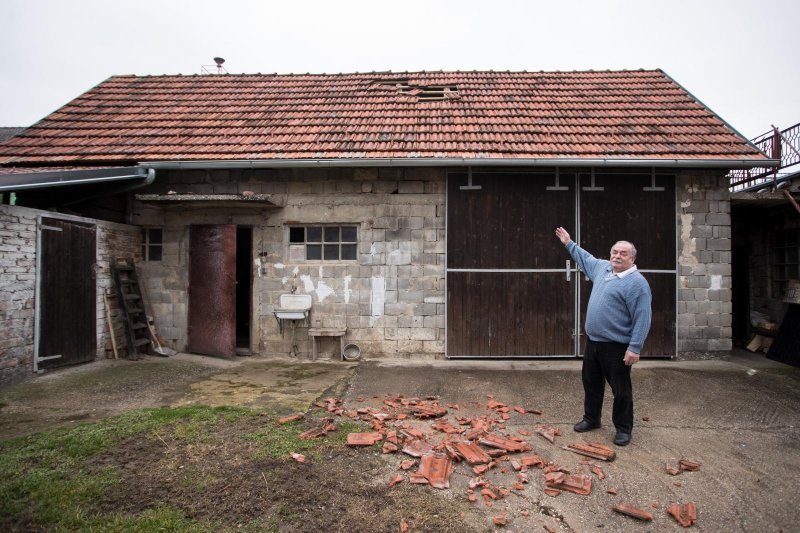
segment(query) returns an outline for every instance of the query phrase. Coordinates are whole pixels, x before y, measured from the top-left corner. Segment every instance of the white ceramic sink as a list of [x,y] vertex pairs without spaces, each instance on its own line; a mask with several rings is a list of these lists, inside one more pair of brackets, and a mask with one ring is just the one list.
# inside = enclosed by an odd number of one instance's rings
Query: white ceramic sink
[[274,311],[276,318],[280,319],[299,320],[305,319],[312,305],[312,296],[309,294],[281,294],[279,302],[279,306]]

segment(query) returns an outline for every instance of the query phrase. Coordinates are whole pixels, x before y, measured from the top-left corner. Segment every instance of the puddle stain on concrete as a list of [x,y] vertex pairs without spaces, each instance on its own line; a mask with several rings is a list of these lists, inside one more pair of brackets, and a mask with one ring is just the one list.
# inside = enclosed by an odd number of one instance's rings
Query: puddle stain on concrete
[[174,403],[173,406],[204,404],[214,406],[235,404],[256,409],[264,408],[279,413],[306,410],[323,392],[351,375],[355,365],[316,363],[317,364],[276,362],[247,362],[234,369],[227,370],[192,384],[187,394]]

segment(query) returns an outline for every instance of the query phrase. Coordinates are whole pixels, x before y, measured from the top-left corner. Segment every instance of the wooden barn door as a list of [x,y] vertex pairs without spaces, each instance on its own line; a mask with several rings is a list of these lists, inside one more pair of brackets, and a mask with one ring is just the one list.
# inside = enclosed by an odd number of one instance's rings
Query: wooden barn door
[[38,313],[38,347],[36,361],[37,369],[51,368],[92,361],[96,356],[96,338],[97,334],[96,305],[97,298],[95,265],[96,257],[96,231],[94,225],[43,217],[40,224],[40,247]]
[[[674,356],[676,352],[676,243],[675,184],[673,176],[654,176],[650,174],[606,173],[598,171],[595,175],[587,172],[580,175],[580,245],[596,257],[608,259],[612,245],[619,240],[628,240],[636,246],[638,253],[636,265],[650,284],[653,298],[652,304],[653,318],[650,333],[643,349],[643,356]],[[591,284],[581,275],[580,297],[581,355],[585,342],[583,325]]]
[[190,229],[189,270],[188,348],[189,352],[226,357],[235,357],[236,346],[236,225],[192,225]]
[[559,180],[554,173],[473,173],[471,178],[464,174],[451,174],[448,178],[447,209],[447,356],[491,358],[550,356],[575,356],[575,276],[567,270],[567,255],[553,233],[558,225],[568,225],[575,220],[575,178]]

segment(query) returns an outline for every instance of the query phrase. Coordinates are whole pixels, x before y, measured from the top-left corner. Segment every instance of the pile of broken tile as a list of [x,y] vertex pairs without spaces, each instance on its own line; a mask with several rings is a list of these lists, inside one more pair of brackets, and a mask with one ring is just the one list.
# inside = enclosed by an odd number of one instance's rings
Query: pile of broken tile
[[[383,454],[402,452],[412,458],[400,461],[399,470],[387,483],[390,487],[408,480],[411,484],[422,484],[441,489],[450,488],[450,478],[456,464],[466,463],[468,471],[467,497],[470,502],[477,502],[480,496],[487,507],[515,492],[524,490],[524,485],[530,482],[529,471],[536,467],[544,477],[546,495],[556,497],[564,491],[586,496],[592,492],[593,478],[589,473],[573,473],[568,469],[533,453],[533,448],[526,440],[532,433],[519,428],[513,436],[505,427],[512,413],[542,415],[541,411],[517,406],[511,407],[489,396],[486,404],[476,406],[485,410],[486,414],[478,417],[453,415],[453,420],[448,420],[445,415],[461,411],[458,404],[441,405],[438,398],[407,398],[401,395],[383,397],[381,408],[362,407],[355,410],[346,410],[340,399],[330,398],[314,403],[318,407],[325,410],[332,416],[356,419],[371,425],[372,431],[347,434],[347,444],[356,447],[369,447],[381,442]],[[601,481],[606,478],[602,468],[589,459],[607,462],[616,459],[616,452],[602,443],[577,442],[560,448],[584,456],[580,463]],[[682,526],[688,527],[697,521],[696,505],[690,503],[672,505],[667,510]],[[320,437],[336,429],[333,417],[319,419],[318,425],[300,434],[300,438],[310,439]],[[670,459],[665,466],[668,474],[675,475],[686,470],[697,470],[701,465],[691,461]],[[652,514],[622,502],[612,509],[641,520],[652,520]],[[554,445],[560,430],[544,424],[534,424],[533,431]],[[491,483],[485,476],[491,469],[505,475],[513,472],[511,481],[501,484]],[[502,514],[494,518],[495,525],[504,525],[507,515]],[[285,423],[303,415],[280,419]],[[607,493],[617,495],[616,489],[608,488]],[[357,402],[364,402],[365,398],[356,398]]]

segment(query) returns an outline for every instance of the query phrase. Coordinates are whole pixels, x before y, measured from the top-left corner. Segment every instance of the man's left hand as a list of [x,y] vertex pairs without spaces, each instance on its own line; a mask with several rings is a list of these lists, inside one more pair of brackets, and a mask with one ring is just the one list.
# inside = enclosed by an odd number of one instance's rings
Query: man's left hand
[[630,366],[639,361],[640,357],[639,354],[633,352],[629,350],[625,352],[624,361],[625,365]]

